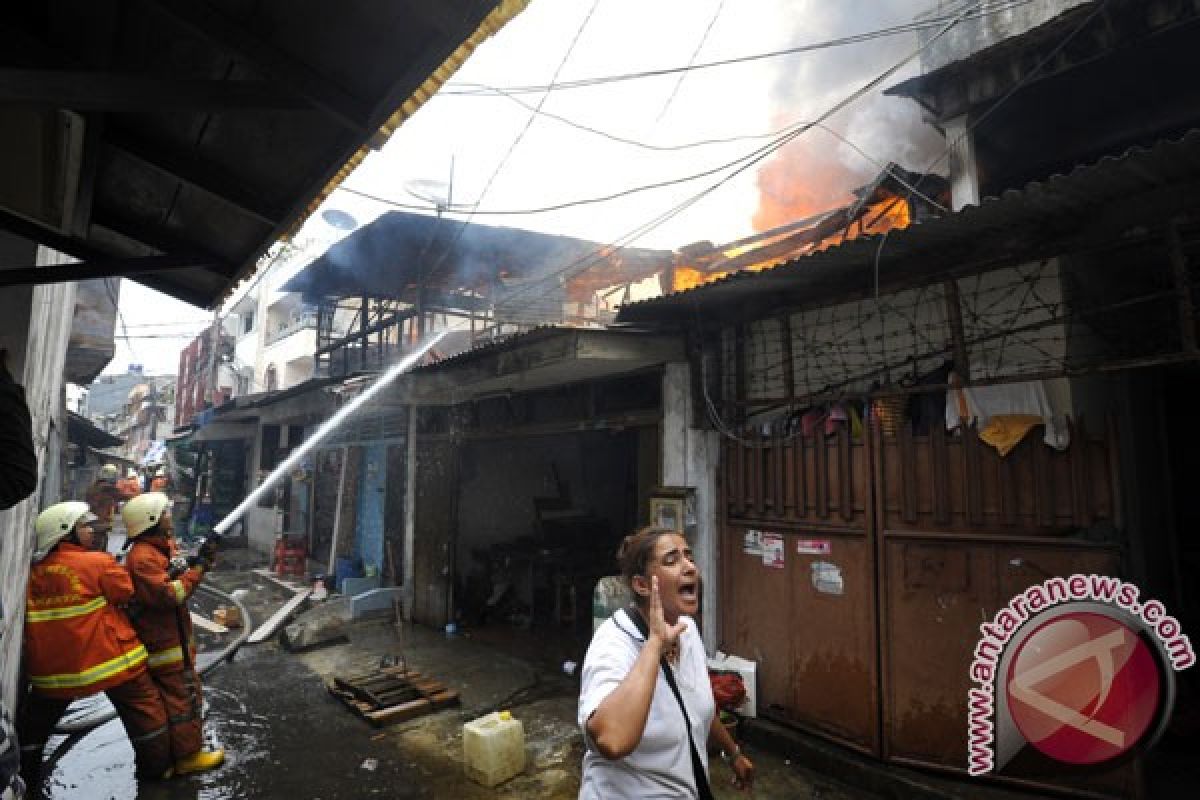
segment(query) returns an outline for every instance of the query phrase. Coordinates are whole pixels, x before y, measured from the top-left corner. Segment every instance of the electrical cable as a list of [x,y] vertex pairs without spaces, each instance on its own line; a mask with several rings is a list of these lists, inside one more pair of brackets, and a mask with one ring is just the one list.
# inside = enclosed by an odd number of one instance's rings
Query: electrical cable
[[979,0],[972,6],[968,7],[942,27],[939,31],[901,60],[864,84],[845,98],[835,103],[815,119],[732,163],[744,162],[728,174],[696,194],[606,245],[524,286],[513,289],[508,298],[546,284],[551,279],[565,280],[594,266],[597,258],[605,253],[625,246],[673,218],[791,141],[855,102],[874,88],[881,84],[941,39],[969,13],[983,3]]
[[[584,88],[628,81],[686,73],[827,49],[871,41],[875,39],[933,29],[952,18],[957,18],[952,14],[946,14],[923,21],[903,24],[819,42],[766,52],[680,67],[658,69],[560,82],[552,85],[530,85],[505,87],[503,91],[515,94],[526,94]],[[1034,0],[1006,0],[994,7],[982,8],[983,4],[979,3],[965,19],[973,19],[1007,11],[1028,4]],[[458,87],[470,85],[450,81],[442,90],[442,94],[468,96],[489,94],[470,87],[459,91]]]
[[677,79],[656,118],[656,122],[660,121],[666,113],[694,64],[696,59],[707,40],[724,7],[725,0],[718,0],[717,5],[699,41],[690,56],[686,68],[680,72]]
[[[657,146],[617,136],[575,122],[563,117],[542,111],[538,113],[590,133],[625,144],[651,150],[679,150],[719,143],[728,143],[753,139],[776,138],[805,125],[821,129],[852,149],[862,157],[932,206],[943,212],[947,210],[936,200],[922,193],[910,182],[885,163],[874,157],[832,127],[820,122],[797,121],[770,133],[732,137],[672,146]],[[575,207],[607,202],[640,192],[685,182],[714,174],[737,163],[738,159],[702,173],[695,173],[668,181],[637,186],[610,195],[568,201],[550,206],[525,209],[474,209],[471,213],[475,216],[510,216],[548,213]],[[428,211],[427,207],[404,203],[342,185],[339,190],[401,210]],[[447,213],[466,213],[448,205],[443,210]],[[518,98],[512,97],[514,101],[527,108],[533,108]]]
[[[961,145],[962,141],[997,110],[1002,105],[1010,99],[1034,77],[1041,73],[1042,69],[1052,60],[1089,24],[1105,9],[1108,0],[1099,0],[1094,10],[1081,21],[1076,27],[1030,70],[1023,75],[1011,88],[968,125],[958,138],[948,143],[939,155],[931,161],[910,191],[915,191],[931,171],[949,157],[951,153]],[[879,270],[882,253],[891,232],[890,228],[882,236],[874,256],[874,291],[876,300],[879,300]],[[905,199],[911,199],[911,192]]]
[[[536,119],[540,110],[550,93],[549,88],[539,101],[535,109],[531,112],[524,125],[490,175],[474,204],[476,207],[481,203]],[[568,62],[600,3],[601,0],[594,0],[577,29],[551,77],[549,86],[553,86],[562,70]],[[441,255],[420,279],[420,292],[424,286],[439,270],[449,255],[457,245],[473,217],[471,211],[458,228],[455,235],[443,251]],[[425,252],[422,252],[417,265],[423,264]],[[430,245],[434,237],[431,231]]]

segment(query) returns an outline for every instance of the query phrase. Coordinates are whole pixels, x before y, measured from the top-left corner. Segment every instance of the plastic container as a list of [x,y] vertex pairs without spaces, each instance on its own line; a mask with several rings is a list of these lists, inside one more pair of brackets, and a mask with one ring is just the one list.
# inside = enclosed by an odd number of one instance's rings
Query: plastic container
[[633,602],[633,594],[621,576],[609,576],[601,579],[597,583],[593,593],[592,604],[592,628],[593,632],[617,610],[626,606]]
[[526,760],[523,724],[512,717],[510,711],[493,712],[463,725],[464,768],[468,778],[486,787],[494,787],[524,771]]
[[339,591],[342,587],[343,581],[347,578],[362,577],[361,568],[361,562],[349,557],[338,557],[335,562],[335,585]]

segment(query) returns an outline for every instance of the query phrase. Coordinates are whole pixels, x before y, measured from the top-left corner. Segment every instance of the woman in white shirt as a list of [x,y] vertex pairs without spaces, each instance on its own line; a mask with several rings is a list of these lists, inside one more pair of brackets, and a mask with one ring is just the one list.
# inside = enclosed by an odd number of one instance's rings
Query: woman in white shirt
[[[624,539],[617,556],[623,573],[635,595],[636,606],[618,611],[597,630],[584,660],[578,718],[586,740],[580,800],[611,800],[615,798],[710,798],[707,781],[707,741],[713,736],[735,773],[735,783],[746,790],[752,786],[755,768],[719,722],[708,674],[704,648],[692,617],[699,609],[700,576],[685,538],[673,530],[646,527]],[[678,689],[678,699],[662,667],[664,660]]]

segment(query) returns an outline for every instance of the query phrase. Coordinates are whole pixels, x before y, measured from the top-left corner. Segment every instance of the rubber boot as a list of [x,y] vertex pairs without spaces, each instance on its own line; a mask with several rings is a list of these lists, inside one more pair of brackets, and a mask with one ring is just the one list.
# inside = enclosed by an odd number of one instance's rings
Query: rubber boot
[[224,762],[224,749],[202,750],[176,761],[174,771],[177,776],[201,772],[217,768]]

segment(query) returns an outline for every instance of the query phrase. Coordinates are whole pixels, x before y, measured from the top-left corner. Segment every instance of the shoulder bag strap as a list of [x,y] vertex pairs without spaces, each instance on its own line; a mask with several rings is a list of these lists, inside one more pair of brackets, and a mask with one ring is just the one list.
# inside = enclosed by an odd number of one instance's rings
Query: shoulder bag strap
[[[690,720],[673,672],[664,657],[660,662],[660,666],[667,683],[676,698],[685,721],[689,744],[694,779],[700,800],[714,800],[705,769],[693,738]],[[632,605],[627,609],[627,614],[642,635],[644,639],[648,639],[648,626],[638,608]]]

